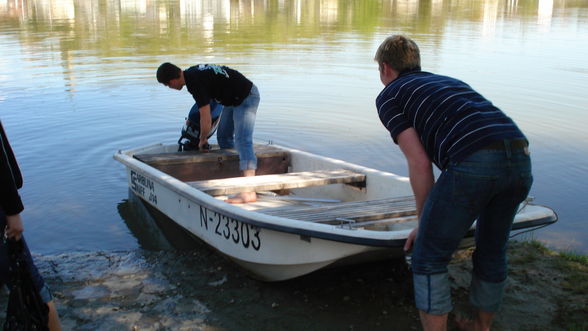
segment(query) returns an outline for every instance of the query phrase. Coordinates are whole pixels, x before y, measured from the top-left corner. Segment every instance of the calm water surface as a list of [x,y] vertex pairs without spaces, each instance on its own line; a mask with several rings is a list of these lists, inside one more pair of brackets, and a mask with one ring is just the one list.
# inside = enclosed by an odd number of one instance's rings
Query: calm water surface
[[175,142],[193,100],[188,93],[169,90],[156,82],[155,71],[160,62],[171,61],[185,68],[198,63],[219,63],[237,68],[257,84],[262,96],[255,132],[255,138],[406,175],[405,160],[377,119],[374,101],[382,87],[373,58],[376,48],[386,36],[396,33],[407,34],[420,44],[424,70],[450,75],[467,82],[514,118],[530,139],[534,161],[535,183],[531,193],[536,202],[554,208],[561,218],[557,224],[535,232],[534,237],[558,248],[588,253],[587,190],[588,161],[588,2],[581,0],[473,0],[459,1],[437,0],[374,1],[314,0],[193,0],[0,0],[0,117],[7,130],[25,176],[25,187],[20,191],[25,203],[26,233],[35,253],[54,254],[71,251],[130,250],[146,246],[141,233],[129,225],[134,221],[118,212],[129,198],[124,168],[112,159],[114,151],[159,142]]

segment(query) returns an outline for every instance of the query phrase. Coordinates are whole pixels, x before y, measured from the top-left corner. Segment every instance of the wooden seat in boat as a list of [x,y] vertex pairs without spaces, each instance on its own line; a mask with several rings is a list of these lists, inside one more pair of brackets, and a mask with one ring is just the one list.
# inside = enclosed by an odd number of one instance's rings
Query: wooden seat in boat
[[362,222],[374,221],[386,219],[407,217],[413,219],[409,216],[416,216],[416,207],[413,195],[407,197],[401,197],[362,201],[332,203],[320,206],[309,206],[283,207],[261,210],[260,212],[270,215],[278,216],[293,219],[321,223],[330,223],[334,224]]
[[330,170],[299,172],[288,173],[247,177],[238,177],[219,179],[186,182],[191,186],[211,195],[223,195],[249,191],[266,191],[281,190],[333,184],[353,184],[360,187],[365,186],[366,175],[343,169],[336,170]]
[[[242,172],[239,168],[239,157],[237,152],[232,149],[219,149],[217,145],[208,152],[189,151],[157,153],[135,154],[135,158],[182,181],[195,181],[236,177],[241,176]],[[257,174],[261,175],[286,173],[290,164],[290,157],[288,152],[276,147],[269,145],[254,145],[257,159]]]

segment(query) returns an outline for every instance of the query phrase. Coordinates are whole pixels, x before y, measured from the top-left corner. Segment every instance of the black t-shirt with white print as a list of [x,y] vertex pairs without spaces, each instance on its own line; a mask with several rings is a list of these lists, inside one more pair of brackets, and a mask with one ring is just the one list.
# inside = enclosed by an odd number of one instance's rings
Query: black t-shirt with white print
[[225,106],[239,106],[249,94],[251,90],[253,83],[239,72],[226,66],[210,64],[199,64],[189,68],[184,71],[184,77],[187,89],[191,93],[199,107],[207,105],[213,99]]

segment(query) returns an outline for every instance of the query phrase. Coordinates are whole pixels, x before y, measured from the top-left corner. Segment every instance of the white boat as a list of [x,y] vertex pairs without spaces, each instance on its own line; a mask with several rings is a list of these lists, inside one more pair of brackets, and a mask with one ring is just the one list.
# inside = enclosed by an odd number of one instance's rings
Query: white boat
[[[192,151],[177,152],[177,145],[159,144],[115,153],[114,158],[125,165],[130,189],[135,194],[189,232],[252,273],[258,279],[269,281],[280,281],[304,275],[325,267],[343,263],[356,263],[377,259],[402,257],[404,241],[416,224],[415,204],[408,178],[358,165],[297,150],[273,145],[254,145],[258,161],[257,177],[242,177],[238,167],[238,156],[234,150],[213,149],[207,153]],[[532,229],[556,222],[557,216],[552,209],[526,201],[516,216],[513,230]],[[227,196],[242,191],[258,191],[258,200],[252,203],[236,205],[223,202]],[[471,246],[474,230],[473,226],[462,244]]]

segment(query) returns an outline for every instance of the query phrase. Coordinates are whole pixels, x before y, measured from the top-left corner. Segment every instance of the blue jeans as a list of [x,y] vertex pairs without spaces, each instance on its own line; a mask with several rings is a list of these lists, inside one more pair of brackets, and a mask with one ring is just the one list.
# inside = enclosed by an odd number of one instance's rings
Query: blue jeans
[[[24,237],[21,237],[24,246],[24,250],[23,252],[28,269],[33,279],[34,284],[38,291],[39,291],[44,302],[48,302],[52,300],[52,295],[43,278],[39,273],[33,261]],[[7,245],[4,242],[4,232],[6,225],[6,217],[4,211],[0,210],[0,286],[5,283],[10,290],[11,286],[9,282],[9,273],[8,268],[9,264],[8,259]]]
[[412,263],[416,305],[418,309],[431,314],[445,314],[452,310],[447,266],[453,253],[477,218],[475,237],[476,247],[473,257],[473,272],[470,290],[470,302],[476,307],[487,312],[497,312],[501,302],[507,273],[506,248],[512,224],[519,205],[527,196],[532,184],[531,163],[527,148],[511,148],[507,139],[504,149],[481,149],[457,163],[450,163],[440,176],[427,198],[420,217],[418,233],[412,257]]
[[253,85],[249,95],[239,106],[225,106],[223,110],[217,133],[217,140],[221,148],[236,148],[240,159],[240,170],[257,169],[257,159],[253,147],[253,132],[257,110],[260,100],[260,96],[257,87]]

